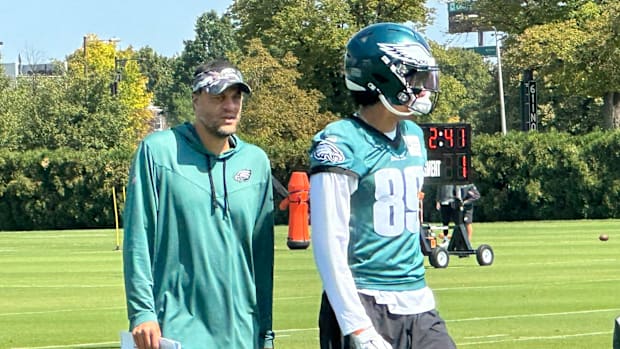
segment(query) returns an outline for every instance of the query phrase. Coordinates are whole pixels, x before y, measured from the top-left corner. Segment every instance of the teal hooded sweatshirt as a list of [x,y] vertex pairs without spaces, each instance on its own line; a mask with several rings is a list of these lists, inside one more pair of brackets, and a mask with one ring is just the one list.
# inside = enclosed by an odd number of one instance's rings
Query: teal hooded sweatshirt
[[148,320],[159,322],[163,336],[181,342],[183,349],[227,348],[246,349],[270,348],[273,344],[272,319],[274,242],[272,181],[269,159],[260,148],[242,141],[236,136],[230,136],[231,149],[220,155],[211,154],[202,144],[192,124],[186,123],[172,129],[151,134],[141,142],[132,163],[124,212],[124,235],[123,248],[125,287],[130,329]]

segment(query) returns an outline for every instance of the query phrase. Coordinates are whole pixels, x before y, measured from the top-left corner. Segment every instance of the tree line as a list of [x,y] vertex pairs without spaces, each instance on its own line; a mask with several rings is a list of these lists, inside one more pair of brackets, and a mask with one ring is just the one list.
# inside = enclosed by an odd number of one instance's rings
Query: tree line
[[[213,58],[225,57],[239,65],[254,93],[245,103],[239,133],[243,138],[264,148],[270,157],[276,177],[285,184],[292,170],[306,169],[308,148],[311,136],[329,122],[352,113],[354,107],[344,86],[342,68],[344,48],[349,37],[362,27],[379,21],[412,22],[422,31],[432,23],[433,14],[422,2],[407,0],[327,0],[310,2],[299,0],[236,0],[223,15],[210,11],[196,17],[194,39],[186,40],[182,52],[171,57],[160,55],[150,47],[117,49],[114,43],[99,40],[95,35],[88,35],[83,46],[68,54],[67,65],[57,64],[58,75],[51,77],[34,75],[11,80],[0,74],[0,147],[7,151],[61,151],[65,149],[79,151],[123,149],[131,153],[138,141],[152,130],[150,104],[161,106],[170,126],[193,119],[190,85],[194,67]],[[614,73],[620,68],[620,2],[607,0],[523,1],[519,0],[476,0],[472,4],[480,15],[480,27],[494,27],[505,35],[502,44],[503,79],[505,86],[507,129],[511,132],[521,131],[521,79],[524,71],[529,71],[538,85],[539,132],[581,135],[618,128],[620,123],[620,76]],[[497,65],[472,51],[431,42],[432,48],[441,68],[441,93],[437,111],[417,122],[466,122],[471,124],[475,137],[501,137]]]

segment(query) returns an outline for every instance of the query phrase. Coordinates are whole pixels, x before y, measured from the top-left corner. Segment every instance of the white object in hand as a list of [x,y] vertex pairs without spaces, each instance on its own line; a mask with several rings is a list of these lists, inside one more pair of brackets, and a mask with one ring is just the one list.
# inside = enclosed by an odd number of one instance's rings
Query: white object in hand
[[[132,333],[128,331],[121,331],[120,334],[121,349],[133,349],[137,348],[134,342]],[[162,337],[160,340],[160,349],[181,349],[181,343],[167,338]]]
[[369,327],[371,328],[366,329],[360,333],[351,335],[351,338],[354,344],[356,349],[392,349],[392,346],[376,331],[374,327]]

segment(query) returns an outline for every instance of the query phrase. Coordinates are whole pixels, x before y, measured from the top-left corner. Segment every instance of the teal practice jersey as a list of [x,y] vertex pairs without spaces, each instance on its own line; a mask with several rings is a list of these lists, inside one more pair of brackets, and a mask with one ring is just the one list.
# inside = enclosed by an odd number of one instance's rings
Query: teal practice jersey
[[348,262],[358,289],[370,289],[390,291],[403,291],[420,289],[425,286],[424,275],[424,257],[420,249],[420,203],[417,195],[422,189],[424,177],[424,168],[427,158],[422,129],[412,121],[401,121],[398,125],[395,139],[391,140],[384,134],[371,127],[355,116],[332,123],[314,137],[310,152],[311,173],[326,171],[343,172],[358,179],[358,187],[350,199],[351,211],[349,230]]

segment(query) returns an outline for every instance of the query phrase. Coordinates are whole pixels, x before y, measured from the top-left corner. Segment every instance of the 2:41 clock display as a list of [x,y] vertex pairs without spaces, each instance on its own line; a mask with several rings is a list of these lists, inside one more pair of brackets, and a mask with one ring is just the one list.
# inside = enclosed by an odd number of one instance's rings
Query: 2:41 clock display
[[464,123],[430,123],[420,125],[424,132],[425,146],[427,150],[428,160],[426,170],[426,182],[431,184],[434,183],[467,183],[471,181],[471,125]]

